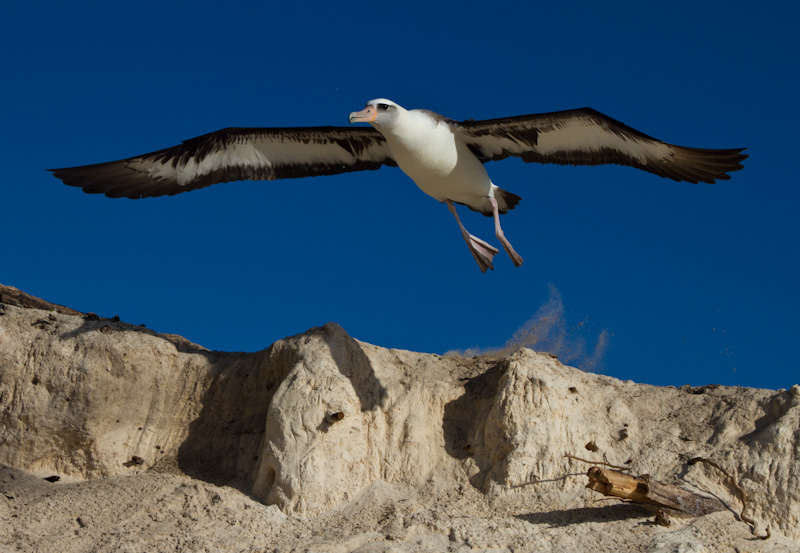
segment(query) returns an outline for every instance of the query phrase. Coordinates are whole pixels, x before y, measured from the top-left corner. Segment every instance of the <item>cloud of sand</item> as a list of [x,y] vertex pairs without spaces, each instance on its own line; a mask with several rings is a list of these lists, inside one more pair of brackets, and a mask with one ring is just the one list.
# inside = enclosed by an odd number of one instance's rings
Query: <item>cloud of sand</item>
[[506,355],[522,347],[542,352],[548,352],[556,355],[562,363],[568,364],[589,372],[601,372],[604,368],[604,356],[609,346],[610,333],[603,328],[594,338],[588,318],[572,325],[567,321],[561,295],[557,288],[552,283],[549,287],[549,298],[501,347],[487,348],[472,348],[461,351],[450,351],[445,354],[469,357],[477,355],[484,356]]

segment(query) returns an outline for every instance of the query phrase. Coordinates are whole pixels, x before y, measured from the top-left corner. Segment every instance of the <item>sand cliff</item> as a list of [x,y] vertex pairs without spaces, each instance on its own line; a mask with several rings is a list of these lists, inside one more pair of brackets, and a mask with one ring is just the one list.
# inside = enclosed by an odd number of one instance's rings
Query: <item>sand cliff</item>
[[[280,341],[256,353],[211,352],[182,338],[52,304],[6,286],[0,289],[0,464],[0,551],[483,551],[798,551],[800,535],[800,386],[780,391],[714,386],[695,388],[654,387],[583,372],[563,365],[553,356],[522,349],[507,357],[464,359],[387,349],[360,342],[332,323]],[[632,471],[720,499],[729,509],[701,517],[674,516],[670,527],[653,524],[653,513],[637,505],[608,500],[585,488],[588,465],[563,455],[568,454],[632,466]],[[736,477],[748,499],[747,515],[756,521],[755,530],[739,518],[743,503],[732,485],[713,467],[686,463],[696,455],[714,460]]]

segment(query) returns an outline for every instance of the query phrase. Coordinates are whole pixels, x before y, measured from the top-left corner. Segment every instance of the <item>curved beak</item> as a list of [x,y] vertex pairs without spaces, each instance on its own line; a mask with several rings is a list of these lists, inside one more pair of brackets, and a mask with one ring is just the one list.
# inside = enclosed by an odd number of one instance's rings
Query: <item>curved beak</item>
[[351,124],[357,122],[370,122],[374,121],[377,116],[377,111],[375,107],[371,105],[367,105],[362,111],[350,113],[349,117],[349,121]]

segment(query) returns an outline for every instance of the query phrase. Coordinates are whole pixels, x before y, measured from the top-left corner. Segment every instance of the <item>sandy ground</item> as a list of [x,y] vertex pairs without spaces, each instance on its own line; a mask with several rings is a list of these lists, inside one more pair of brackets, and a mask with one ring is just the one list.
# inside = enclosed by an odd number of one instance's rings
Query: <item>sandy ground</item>
[[[433,480],[417,491],[379,482],[374,483],[353,501],[333,511],[307,519],[286,516],[275,506],[266,506],[227,486],[217,486],[176,473],[161,472],[158,468],[139,474],[73,483],[50,482],[6,466],[0,470],[0,551],[39,552],[241,552],[357,552],[488,551],[716,552],[799,551],[800,544],[776,535],[766,542],[752,537],[748,526],[727,510],[699,518],[673,517],[670,528],[655,524],[653,513],[637,505],[598,500],[596,507],[562,510],[527,504],[525,491],[492,500],[471,487]],[[577,474],[566,478],[586,478]]]

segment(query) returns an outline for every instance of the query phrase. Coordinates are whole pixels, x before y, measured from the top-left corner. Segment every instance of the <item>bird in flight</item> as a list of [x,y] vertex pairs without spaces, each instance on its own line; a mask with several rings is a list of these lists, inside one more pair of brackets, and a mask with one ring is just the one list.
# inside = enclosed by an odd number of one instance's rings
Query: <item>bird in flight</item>
[[495,235],[517,268],[524,262],[503,233],[499,216],[514,208],[522,198],[493,184],[483,163],[513,156],[529,162],[581,165],[622,164],[678,181],[714,183],[718,179],[730,179],[729,172],[742,169],[743,149],[702,149],[677,146],[658,140],[590,108],[485,120],[454,121],[426,109],[407,110],[391,100],[380,98],[369,101],[363,110],[349,114],[349,123],[368,123],[371,127],[228,128],[187,140],[180,145],[126,159],[93,165],[49,170],[67,185],[79,187],[88,193],[102,193],[109,197],[141,198],[177,194],[219,183],[240,180],[271,180],[328,175],[397,166],[426,194],[447,205],[457,222],[464,239],[481,270],[493,269],[492,260],[500,250],[466,231],[453,204],[460,204],[494,218]]

